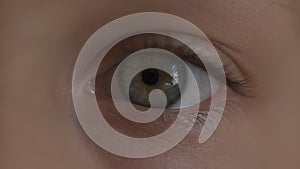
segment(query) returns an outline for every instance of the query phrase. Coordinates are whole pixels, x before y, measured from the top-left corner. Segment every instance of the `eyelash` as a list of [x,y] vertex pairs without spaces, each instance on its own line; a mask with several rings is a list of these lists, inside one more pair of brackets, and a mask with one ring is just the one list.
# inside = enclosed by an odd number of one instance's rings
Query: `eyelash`
[[253,87],[255,86],[251,85],[251,81],[249,77],[243,77],[239,76],[241,77],[231,78],[232,79],[226,78],[226,85],[232,89],[234,91],[240,95],[246,97],[254,97],[251,92]]
[[[224,68],[224,69],[226,76],[226,85],[230,88],[237,93],[242,96],[249,97],[253,97],[253,95],[251,93],[252,89],[254,86],[251,82],[251,81],[250,77],[247,76],[243,74],[243,75],[238,76],[234,77],[229,75],[233,72],[230,72]],[[200,65],[197,61],[189,59],[188,60],[189,62],[198,66],[199,66],[205,70],[205,68],[201,61]],[[233,64],[235,63],[231,63],[229,64]],[[188,57],[191,58],[193,57]]]
[[[223,66],[226,76],[226,85],[230,88],[235,92],[242,96],[247,97],[254,97],[251,92],[254,86],[252,82],[250,77],[244,74],[237,76],[231,76],[232,72],[230,72],[227,70],[226,70],[225,66]],[[197,55],[196,56],[188,54],[187,55],[185,59],[189,62],[202,68],[205,70],[206,70],[205,66],[204,65]],[[231,62],[229,66],[234,66],[231,64],[236,64],[232,62]],[[181,45],[180,49],[184,50],[182,46]],[[229,56],[222,56],[224,57],[228,57],[228,59],[230,59]],[[222,57],[221,55],[220,57]]]

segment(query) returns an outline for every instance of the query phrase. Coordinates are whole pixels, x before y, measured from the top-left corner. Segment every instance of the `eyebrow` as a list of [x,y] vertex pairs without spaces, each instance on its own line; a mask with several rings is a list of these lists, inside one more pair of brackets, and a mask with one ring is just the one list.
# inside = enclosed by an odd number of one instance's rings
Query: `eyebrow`
[[[282,9],[283,9],[288,12],[293,13],[297,12],[297,6],[296,8],[297,4],[296,6],[297,1],[295,0],[288,0],[290,1],[284,0],[275,0],[269,4],[271,5],[269,6],[277,6],[281,8]],[[300,6],[300,3],[299,4]]]

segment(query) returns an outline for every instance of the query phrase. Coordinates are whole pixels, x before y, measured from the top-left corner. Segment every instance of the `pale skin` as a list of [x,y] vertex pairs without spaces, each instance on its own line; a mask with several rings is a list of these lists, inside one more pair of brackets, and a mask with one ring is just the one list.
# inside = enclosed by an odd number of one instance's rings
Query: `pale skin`
[[[140,168],[147,169],[157,168],[161,169],[204,168],[212,169],[217,168],[225,169],[270,168],[299,168],[299,136],[297,135],[300,124],[296,120],[300,118],[298,103],[300,99],[300,81],[299,77],[300,65],[299,52],[297,46],[297,6],[290,1],[258,0],[233,0],[225,1],[221,0],[157,1],[129,1],[125,3],[119,0],[109,1],[83,1],[77,0],[68,2],[56,1],[37,2],[31,1],[14,1],[2,2],[1,8],[0,49],[1,54],[0,59],[1,75],[0,118],[0,168],[7,169],[30,168],[61,168],[68,169],[95,168],[114,169],[125,168],[136,169]],[[105,151],[91,141],[81,128],[76,118],[72,102],[71,84],[73,68],[80,49],[87,39],[100,27],[115,19],[128,14],[150,11],[170,13],[186,19],[200,28],[218,48],[233,60],[242,72],[246,72],[252,79],[254,86],[251,92],[254,97],[245,97],[229,91],[228,95],[229,99],[236,104],[234,110],[228,110],[227,117],[231,117],[236,123],[226,117],[222,120],[212,139],[201,145],[194,144],[192,134],[181,144],[168,152],[158,156],[146,159],[129,159],[116,156]]]

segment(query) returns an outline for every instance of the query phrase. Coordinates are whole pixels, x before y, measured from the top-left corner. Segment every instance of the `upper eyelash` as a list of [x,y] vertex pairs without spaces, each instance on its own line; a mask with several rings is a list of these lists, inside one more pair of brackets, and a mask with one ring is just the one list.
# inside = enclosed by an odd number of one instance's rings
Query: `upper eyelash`
[[[247,97],[253,97],[252,93],[251,95],[252,88],[254,88],[254,84],[252,82],[251,84],[251,79],[248,77],[241,76],[237,77],[231,77],[227,75],[231,73],[226,71],[225,69],[226,79],[226,85],[232,89],[232,90],[241,95]],[[207,69],[205,67],[201,60],[197,59],[199,58],[194,56],[196,55],[191,55],[185,59],[187,60],[187,61],[200,67],[205,70]],[[218,77],[220,75],[216,74],[214,76]],[[223,70],[218,70],[215,72],[219,72]]]
[[234,91],[240,95],[247,97],[254,97],[254,94],[253,96],[252,91],[254,87],[254,85],[251,81],[249,77],[240,77],[236,78],[230,78],[232,79],[226,78],[226,84]]

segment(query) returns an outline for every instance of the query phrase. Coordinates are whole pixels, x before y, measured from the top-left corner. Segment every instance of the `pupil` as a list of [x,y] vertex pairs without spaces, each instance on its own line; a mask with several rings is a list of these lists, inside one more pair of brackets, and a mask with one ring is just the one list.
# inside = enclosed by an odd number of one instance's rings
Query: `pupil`
[[142,72],[142,79],[145,84],[149,86],[155,85],[158,82],[159,78],[159,71],[158,69],[150,68],[151,69],[147,69],[143,71]]

